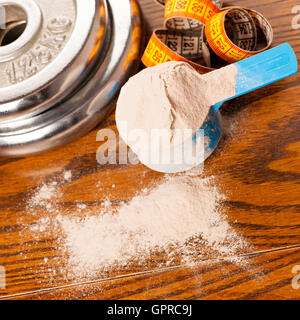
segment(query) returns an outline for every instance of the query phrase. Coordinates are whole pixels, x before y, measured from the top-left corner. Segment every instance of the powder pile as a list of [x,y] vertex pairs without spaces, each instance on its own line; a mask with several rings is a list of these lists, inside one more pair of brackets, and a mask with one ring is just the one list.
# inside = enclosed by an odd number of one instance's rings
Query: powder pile
[[[60,242],[68,258],[68,268],[78,277],[92,277],[96,272],[129,266],[133,263],[142,263],[147,270],[147,263],[156,263],[151,258],[151,254],[161,254],[166,262],[165,266],[177,264],[195,264],[208,255],[215,258],[225,257],[237,262],[236,255],[248,245],[231,227],[222,213],[219,204],[224,198],[212,184],[213,180],[190,176],[167,177],[158,186],[149,191],[142,192],[126,204],[114,209],[109,205],[103,206],[92,212],[87,209],[80,209],[72,216],[64,214],[63,209],[58,209],[56,214],[40,220],[37,225],[31,227],[31,231],[37,234],[45,232],[45,228],[57,228],[57,234],[62,234]],[[78,216],[79,212],[84,213],[84,217]],[[159,262],[156,267],[160,267]]]
[[[237,68],[233,65],[228,66],[207,74],[201,75],[192,68],[188,63],[182,62],[167,62],[151,68],[147,68],[131,78],[122,88],[117,104],[116,117],[117,125],[123,139],[134,149],[132,142],[128,141],[126,135],[134,130],[139,129],[144,130],[150,138],[152,129],[164,129],[169,130],[171,144],[175,134],[175,130],[191,130],[195,132],[201,127],[207,116],[211,106],[219,102],[230,98],[235,95]],[[121,124],[122,122],[127,124],[127,133]]]

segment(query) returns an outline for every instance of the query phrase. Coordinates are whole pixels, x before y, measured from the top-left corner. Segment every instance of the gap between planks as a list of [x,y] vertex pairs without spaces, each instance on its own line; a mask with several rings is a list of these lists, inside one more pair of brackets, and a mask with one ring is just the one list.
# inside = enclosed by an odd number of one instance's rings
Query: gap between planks
[[[187,268],[192,267],[189,265],[181,265],[177,266],[142,272],[134,273],[113,277],[111,277],[78,283],[74,283],[67,285],[48,288],[37,290],[5,296],[0,296],[0,300],[7,300],[20,297],[25,297],[29,295],[35,294],[39,294],[53,292],[66,289],[80,287],[88,285],[100,283],[117,280],[140,276],[144,275],[164,273],[165,272],[169,272],[175,270]],[[260,256],[269,253],[274,253],[291,250],[295,249],[300,248],[300,243],[293,245],[284,247],[280,247],[273,249],[258,251],[250,253],[247,253],[235,256],[236,257],[247,257]],[[195,267],[200,266],[204,264],[210,263],[214,263],[229,260],[235,257],[219,258],[202,261],[192,266]]]

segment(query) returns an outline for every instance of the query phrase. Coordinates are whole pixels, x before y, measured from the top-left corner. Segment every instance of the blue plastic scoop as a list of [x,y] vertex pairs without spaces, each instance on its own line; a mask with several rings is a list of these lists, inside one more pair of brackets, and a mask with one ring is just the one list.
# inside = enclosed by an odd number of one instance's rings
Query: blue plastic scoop
[[[196,146],[199,141],[203,141],[203,136],[207,142],[205,146],[205,150],[197,154],[193,163],[185,163],[177,164],[173,163],[163,164],[153,164],[143,162],[143,159],[139,159],[147,166],[156,171],[167,173],[175,173],[187,171],[203,163],[213,152],[219,143],[222,133],[222,127],[221,118],[219,110],[224,102],[245,94],[270,84],[288,77],[297,73],[298,69],[298,64],[296,56],[293,50],[289,44],[286,43],[279,46],[234,64],[238,68],[238,73],[236,79],[236,94],[229,98],[218,103],[212,107],[206,120],[201,129],[197,132],[193,138],[193,142]],[[182,152],[182,148],[181,150],[177,152]]]
[[216,112],[224,102],[240,96],[278,81],[297,73],[298,69],[298,64],[296,56],[292,48],[289,44],[286,43],[279,46],[234,64],[238,70],[236,81],[236,95],[217,104],[213,108]]

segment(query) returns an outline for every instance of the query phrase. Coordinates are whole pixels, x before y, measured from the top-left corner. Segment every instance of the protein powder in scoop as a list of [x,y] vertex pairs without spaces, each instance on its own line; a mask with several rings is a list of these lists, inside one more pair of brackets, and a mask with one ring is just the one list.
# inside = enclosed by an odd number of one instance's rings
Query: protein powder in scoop
[[167,129],[170,133],[170,144],[172,141],[176,130],[191,130],[195,132],[202,126],[209,112],[211,106],[218,102],[235,95],[235,89],[237,70],[234,65],[228,66],[217,71],[201,75],[191,66],[187,63],[183,62],[167,62],[154,67],[145,69],[130,79],[122,89],[117,103],[116,118],[118,128],[123,139],[131,146],[130,141],[126,141],[126,137],[120,124],[122,122],[126,122],[127,126],[127,133],[137,129],[143,129],[150,138],[152,129]]

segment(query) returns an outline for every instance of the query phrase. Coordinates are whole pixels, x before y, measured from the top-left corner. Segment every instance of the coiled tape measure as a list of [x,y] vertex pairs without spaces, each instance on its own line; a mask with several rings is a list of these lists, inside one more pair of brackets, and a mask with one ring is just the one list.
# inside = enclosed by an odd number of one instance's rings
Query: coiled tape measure
[[142,60],[145,66],[149,67],[169,61],[184,61],[190,63],[199,73],[205,73],[213,70],[228,63],[233,63],[247,58],[266,50],[271,46],[273,39],[273,31],[271,26],[267,19],[261,14],[254,10],[238,7],[228,7],[222,8],[223,1],[217,0],[154,0],[165,7],[164,29],[155,29],[152,35],[144,53]]

